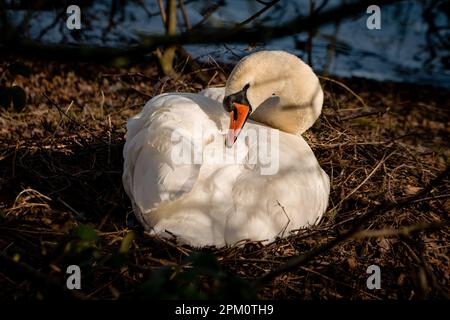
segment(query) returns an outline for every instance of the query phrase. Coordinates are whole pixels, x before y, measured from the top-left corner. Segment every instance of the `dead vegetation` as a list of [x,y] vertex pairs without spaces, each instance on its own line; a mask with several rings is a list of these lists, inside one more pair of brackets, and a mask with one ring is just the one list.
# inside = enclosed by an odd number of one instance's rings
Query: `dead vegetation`
[[[20,113],[4,109],[0,114],[0,299],[43,299],[65,295],[79,299],[114,299],[132,297],[196,298],[237,296],[269,299],[288,298],[313,299],[424,299],[449,298],[449,175],[434,180],[450,163],[449,133],[450,109],[448,91],[426,87],[348,79],[321,79],[326,94],[322,117],[305,135],[322,166],[332,179],[329,209],[319,225],[268,245],[248,243],[241,247],[195,250],[172,241],[150,237],[137,225],[121,183],[122,157],[126,119],[137,112],[150,97],[161,92],[173,91],[198,92],[202,87],[193,73],[178,73],[177,78],[159,78],[156,64],[136,66],[130,69],[119,69],[91,64],[67,64],[44,61],[24,61],[33,69],[30,78],[17,78],[14,82],[24,88],[28,97],[27,107]],[[340,238],[359,222],[364,228],[296,267],[255,288],[251,283],[268,272],[284,265],[290,259]],[[83,289],[75,295],[64,290],[66,266],[79,263],[83,271]],[[382,269],[382,289],[373,291],[366,288],[367,266],[377,264]],[[213,76],[210,85],[221,85],[229,67],[207,66]],[[376,208],[377,212],[366,222],[359,219]],[[4,59],[0,64],[0,75],[12,59]]]

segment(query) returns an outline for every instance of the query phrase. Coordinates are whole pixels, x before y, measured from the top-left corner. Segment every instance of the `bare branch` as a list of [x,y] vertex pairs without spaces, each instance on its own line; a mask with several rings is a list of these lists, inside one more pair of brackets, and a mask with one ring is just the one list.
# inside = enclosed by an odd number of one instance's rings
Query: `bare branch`
[[203,19],[195,25],[194,25],[192,29],[200,29],[202,26],[217,9],[221,7],[220,6],[224,5],[224,1],[222,0],[215,4],[211,7],[209,9],[206,13],[204,13]]
[[69,290],[60,284],[66,281],[57,281],[56,279],[46,276],[27,265],[21,262],[17,262],[4,254],[0,254],[0,267],[10,273],[17,274],[18,277],[27,279],[43,288],[51,290],[57,294],[67,298],[75,299],[80,300],[86,300],[87,298],[84,294],[75,290]]
[[369,211],[358,219],[350,229],[334,239],[303,254],[292,258],[285,264],[267,273],[253,282],[253,286],[256,288],[271,280],[279,275],[290,271],[312,260],[316,257],[328,251],[342,242],[352,237],[359,232],[363,224],[379,214],[397,208],[405,207],[411,204],[415,201],[422,198],[428,193],[450,174],[450,167],[448,167],[440,174],[421,191],[410,197],[403,198],[403,199],[396,202],[385,202]]
[[357,239],[366,238],[387,237],[391,237],[406,236],[413,233],[425,230],[436,229],[443,227],[446,224],[439,222],[433,222],[429,223],[421,223],[414,225],[404,227],[395,229],[390,229],[370,230],[366,230],[358,232],[351,237]]
[[167,20],[166,12],[164,7],[163,0],[157,0],[159,9],[160,11],[161,18],[164,25],[166,26]]
[[[210,28],[206,30],[196,30],[195,26],[191,31],[178,35],[154,36],[143,37],[140,45],[126,49],[106,48],[100,48],[92,46],[75,46],[42,44],[28,39],[23,38],[16,34],[11,36],[3,34],[2,52],[19,53],[25,56],[30,55],[34,58],[52,56],[57,55],[66,60],[71,59],[79,61],[83,58],[93,62],[111,62],[119,58],[126,58],[131,59],[141,57],[157,47],[162,46],[189,44],[216,43],[246,43],[258,41],[267,41],[272,39],[295,34],[308,30],[358,14],[364,14],[368,5],[372,4],[373,0],[363,0],[340,6],[312,16],[295,18],[280,26],[262,26],[247,28],[233,28],[229,29],[217,28]],[[379,0],[378,5],[393,3],[393,0]]]
[[[169,75],[174,73],[173,66],[173,62],[175,57],[176,47],[175,45],[171,45],[162,52],[158,50],[157,52],[157,56],[162,70],[165,75]],[[167,0],[167,7],[165,13],[166,21],[165,25],[166,29],[166,36],[174,36],[176,33],[177,16],[176,7],[176,0]],[[164,10],[161,10],[161,16],[163,17]],[[161,3],[161,1],[158,2]]]
[[176,34],[177,15],[176,6],[176,1],[174,0],[168,0],[166,12],[167,16],[166,30],[167,30],[166,34],[170,36],[172,36]]
[[261,15],[272,7],[280,1],[281,0],[275,0],[265,4],[265,7],[260,10],[250,17],[243,21],[238,24],[237,27],[241,27],[247,24],[255,19]]
[[186,29],[189,30],[191,29],[191,25],[184,5],[184,0],[179,0],[179,7],[182,13],[183,18],[185,23]]

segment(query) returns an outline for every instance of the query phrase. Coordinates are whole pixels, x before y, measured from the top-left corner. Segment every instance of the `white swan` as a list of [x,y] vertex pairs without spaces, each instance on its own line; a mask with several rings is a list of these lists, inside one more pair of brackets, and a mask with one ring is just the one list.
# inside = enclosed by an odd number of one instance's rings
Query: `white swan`
[[[196,246],[214,245],[218,246],[231,245],[244,239],[273,241],[277,237],[318,222],[327,207],[330,187],[329,177],[321,168],[312,151],[301,135],[313,124],[321,113],[323,94],[317,77],[308,65],[294,55],[281,51],[262,51],[250,55],[241,60],[232,71],[225,88],[207,89],[198,94],[184,93],[171,93],[158,95],[147,102],[142,111],[128,121],[126,142],[123,150],[124,160],[123,183],[137,217],[147,230],[163,236],[176,236],[181,242]],[[190,150],[202,160],[186,157],[192,161],[181,161],[180,152],[185,154]],[[270,148],[269,156],[261,160],[257,150]],[[252,139],[250,132],[261,133],[262,138]],[[222,159],[227,156],[233,157],[233,164]]]

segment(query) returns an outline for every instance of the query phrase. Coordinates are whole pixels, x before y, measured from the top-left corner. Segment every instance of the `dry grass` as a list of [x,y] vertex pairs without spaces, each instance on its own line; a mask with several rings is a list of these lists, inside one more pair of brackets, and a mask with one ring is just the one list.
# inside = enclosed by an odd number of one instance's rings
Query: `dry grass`
[[[20,114],[9,111],[0,112],[0,247],[2,259],[8,263],[0,265],[0,299],[50,298],[65,275],[65,267],[71,263],[81,264],[84,273],[83,290],[76,298],[113,299],[134,296],[155,270],[170,270],[179,274],[192,269],[192,263],[185,259],[195,250],[172,241],[154,238],[142,231],[133,218],[129,202],[121,186],[122,152],[125,121],[153,94],[169,91],[198,91],[203,87],[195,81],[194,74],[186,74],[177,79],[159,79],[157,69],[151,64],[126,70],[86,64],[73,65],[50,62],[27,61],[34,73],[29,79],[19,77],[14,81],[25,88],[29,99],[28,107]],[[321,79],[326,95],[322,117],[306,136],[322,166],[333,181],[329,208],[321,224],[308,230],[300,230],[289,237],[268,245],[248,243],[241,247],[201,250],[214,253],[223,271],[251,281],[286,262],[289,258],[306,252],[339,236],[354,225],[360,216],[387,201],[391,203],[415,194],[447,167],[450,161],[449,134],[450,113],[449,92],[441,89],[357,80]],[[429,193],[403,207],[381,212],[363,226],[365,230],[290,272],[284,273],[258,290],[258,297],[267,299],[290,298],[313,299],[404,299],[449,298],[449,180],[448,175]],[[366,288],[367,266],[378,264],[382,271],[382,290],[371,291]],[[206,295],[217,289],[208,277],[199,276],[203,283],[197,289]],[[82,236],[74,234],[74,227],[92,226],[97,234],[82,229]],[[222,84],[218,70],[211,84]],[[9,60],[4,58],[0,65],[0,75]],[[13,268],[16,260],[22,268]]]

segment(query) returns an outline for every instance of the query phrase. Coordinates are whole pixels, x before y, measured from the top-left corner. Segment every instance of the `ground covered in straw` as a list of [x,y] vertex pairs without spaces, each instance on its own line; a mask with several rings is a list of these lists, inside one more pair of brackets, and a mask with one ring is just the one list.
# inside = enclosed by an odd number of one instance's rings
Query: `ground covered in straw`
[[[319,121],[305,135],[321,165],[331,178],[330,206],[319,226],[297,232],[273,244],[248,243],[241,247],[196,249],[177,245],[176,240],[158,239],[147,235],[135,221],[121,183],[122,155],[126,119],[139,111],[145,101],[159,92],[178,91],[196,92],[204,87],[193,72],[170,78],[160,77],[155,63],[149,63],[124,69],[91,64],[76,64],[42,61],[24,61],[32,70],[30,77],[13,76],[4,70],[14,59],[2,58],[0,62],[1,85],[17,84],[26,89],[28,104],[19,114],[12,109],[0,110],[0,292],[0,299],[43,299],[66,296],[83,299],[121,299],[141,297],[181,298],[256,297],[267,299],[292,298],[299,299],[400,299],[449,298],[449,176],[443,176],[429,185],[450,163],[449,132],[450,115],[449,92],[443,89],[351,79],[321,78],[325,94],[324,109]],[[346,231],[360,223],[360,218],[375,208],[376,212],[357,233],[318,254],[308,258],[301,264],[255,287],[254,280],[281,266],[292,257],[305,254],[318,247],[343,236]],[[66,267],[71,264],[79,264],[82,271],[82,291],[65,291]],[[206,66],[211,85],[222,85],[230,68],[213,64]],[[381,268],[381,290],[369,290],[366,285],[367,267],[374,264]]]

